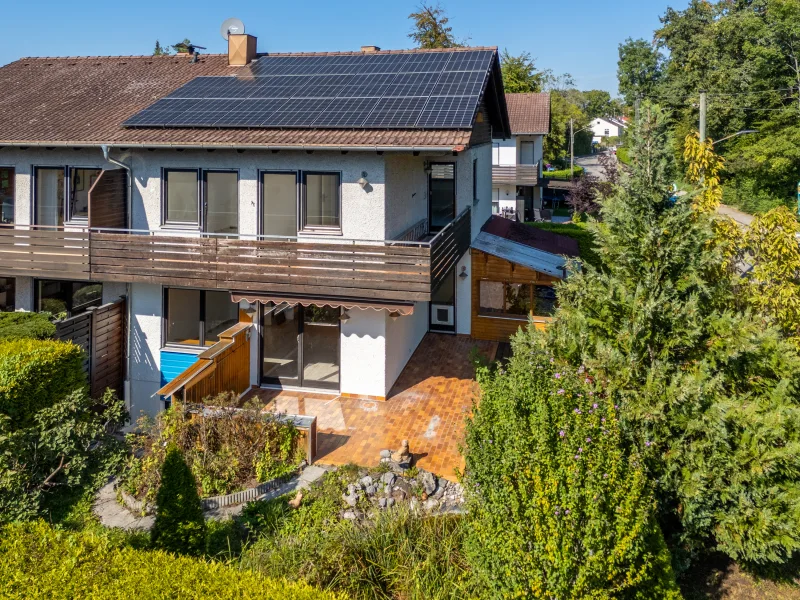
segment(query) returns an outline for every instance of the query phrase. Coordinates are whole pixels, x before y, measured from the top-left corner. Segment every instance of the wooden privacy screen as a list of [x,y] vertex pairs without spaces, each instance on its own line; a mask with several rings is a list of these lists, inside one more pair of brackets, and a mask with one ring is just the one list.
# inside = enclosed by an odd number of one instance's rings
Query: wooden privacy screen
[[107,388],[115,390],[118,395],[122,394],[125,375],[126,325],[126,299],[122,298],[118,301],[95,308],[91,308],[86,312],[71,318],[56,323],[56,338],[63,341],[70,341],[81,347],[85,351],[84,370],[87,375],[92,397],[100,397]]
[[90,277],[89,250],[89,233],[85,231],[68,231],[52,228],[36,228],[31,226],[24,229],[0,227],[0,270],[4,276],[27,276],[39,278],[55,278],[87,281]]
[[127,172],[123,169],[116,169],[112,170],[103,170],[89,191],[89,213],[88,217],[89,227],[96,228],[110,228],[123,229],[127,227]]

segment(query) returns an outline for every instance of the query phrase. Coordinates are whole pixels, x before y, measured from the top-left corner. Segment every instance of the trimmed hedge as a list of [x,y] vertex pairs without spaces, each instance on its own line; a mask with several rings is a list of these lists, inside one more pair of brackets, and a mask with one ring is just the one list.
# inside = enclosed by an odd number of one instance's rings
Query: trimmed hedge
[[20,339],[50,339],[54,336],[56,329],[55,325],[51,322],[47,314],[28,312],[2,312],[0,315],[0,341]]
[[[570,168],[558,170],[552,171],[543,171],[543,178],[552,179],[561,179],[565,180],[570,179]],[[573,173],[575,177],[581,177],[584,173],[584,168],[580,166],[575,165],[573,169]]]
[[594,234],[588,229],[584,223],[562,223],[540,222],[527,222],[526,225],[547,231],[573,238],[578,242],[580,257],[582,261],[593,266],[598,269],[602,268],[602,261],[595,249],[595,245]]
[[616,155],[618,160],[626,165],[631,165],[631,160],[629,150],[627,147],[618,147]]
[[4,598],[48,598],[54,600],[80,598],[131,600],[147,598],[227,599],[292,600],[343,600],[343,596],[317,590],[307,585],[269,579],[253,572],[238,570],[222,563],[177,556],[161,551],[147,551],[125,546],[106,535],[99,535],[88,532],[74,533],[54,529],[42,521],[10,525],[0,532],[0,586]]
[[10,341],[0,342],[0,412],[10,416],[12,427],[20,427],[29,423],[37,411],[51,406],[77,389],[86,386],[86,377],[82,367],[85,352],[79,347],[71,343],[52,340],[40,340],[21,339]]

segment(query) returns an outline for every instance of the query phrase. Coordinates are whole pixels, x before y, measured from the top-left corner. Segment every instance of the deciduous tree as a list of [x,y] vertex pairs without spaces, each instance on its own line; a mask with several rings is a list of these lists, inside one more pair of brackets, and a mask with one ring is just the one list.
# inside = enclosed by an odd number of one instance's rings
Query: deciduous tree
[[461,47],[462,43],[457,42],[452,32],[452,27],[448,25],[449,21],[445,11],[440,5],[422,4],[415,13],[410,13],[409,17],[414,23],[414,28],[408,35],[416,44],[418,48],[428,49]]

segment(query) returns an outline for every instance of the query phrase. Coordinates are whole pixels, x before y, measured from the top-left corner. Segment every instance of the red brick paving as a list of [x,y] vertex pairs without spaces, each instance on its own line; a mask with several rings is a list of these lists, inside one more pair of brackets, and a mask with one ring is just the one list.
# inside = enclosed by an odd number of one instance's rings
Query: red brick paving
[[281,412],[316,416],[318,429],[318,462],[324,464],[344,464],[352,462],[364,466],[378,466],[381,449],[397,449],[403,439],[407,439],[418,466],[453,480],[464,464],[458,448],[463,440],[465,415],[470,411],[477,388],[474,378],[474,369],[470,359],[471,350],[475,348],[488,358],[493,359],[497,349],[496,342],[474,340],[468,337],[428,333],[397,380],[385,402],[363,399],[354,399],[322,394],[261,389],[253,390],[247,398],[259,397],[268,409]]

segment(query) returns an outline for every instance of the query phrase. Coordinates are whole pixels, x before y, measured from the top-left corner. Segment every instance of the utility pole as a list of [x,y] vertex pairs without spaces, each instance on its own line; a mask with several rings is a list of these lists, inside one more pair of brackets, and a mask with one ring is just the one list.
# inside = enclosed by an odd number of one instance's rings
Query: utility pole
[[700,93],[699,124],[699,129],[700,141],[702,144],[706,139],[706,129],[707,107],[707,94],[705,90],[701,90]]
[[570,180],[574,179],[573,178],[574,170],[574,119],[570,119]]

